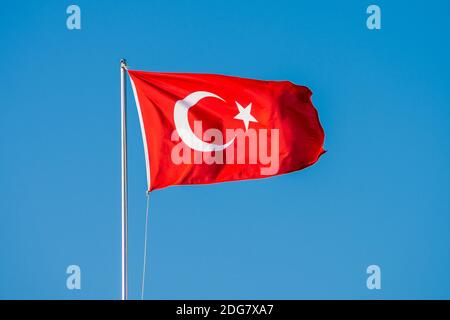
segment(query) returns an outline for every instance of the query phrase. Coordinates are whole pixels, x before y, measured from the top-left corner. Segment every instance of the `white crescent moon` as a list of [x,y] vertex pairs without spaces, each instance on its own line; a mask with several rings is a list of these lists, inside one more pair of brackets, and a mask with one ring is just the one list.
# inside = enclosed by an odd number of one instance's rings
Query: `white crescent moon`
[[197,91],[190,94],[183,99],[176,102],[174,108],[174,118],[175,126],[179,136],[186,145],[192,149],[203,152],[222,151],[232,144],[236,137],[225,144],[221,145],[214,144],[205,142],[197,137],[192,130],[189,124],[188,117],[188,110],[202,99],[208,97],[213,97],[225,101],[224,99],[212,93],[205,91]]

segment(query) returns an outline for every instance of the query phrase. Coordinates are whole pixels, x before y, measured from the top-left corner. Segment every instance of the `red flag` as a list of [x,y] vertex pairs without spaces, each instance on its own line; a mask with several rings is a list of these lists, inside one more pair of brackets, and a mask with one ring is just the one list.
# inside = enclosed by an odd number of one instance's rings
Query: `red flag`
[[148,186],[149,191],[173,185],[202,184],[267,177],[299,170],[315,163],[323,153],[324,132],[319,121],[318,115],[310,99],[312,93],[307,87],[299,86],[287,81],[264,81],[209,74],[161,73],[134,71],[129,72],[139,113],[146,158]]

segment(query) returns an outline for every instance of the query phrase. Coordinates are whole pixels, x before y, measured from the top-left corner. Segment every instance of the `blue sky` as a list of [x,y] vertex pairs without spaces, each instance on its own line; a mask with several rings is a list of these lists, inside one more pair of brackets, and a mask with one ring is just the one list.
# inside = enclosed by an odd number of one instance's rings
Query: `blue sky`
[[[268,179],[201,186],[171,187],[151,194],[146,298],[325,299],[450,298],[450,202],[449,198],[450,128],[450,55],[448,15],[450,4],[446,1],[374,1],[382,11],[382,30],[372,32],[366,28],[366,9],[370,1],[75,1],[81,8],[82,30],[66,29],[66,7],[72,3],[61,1],[19,1],[3,3],[0,18],[0,94],[0,217],[0,298],[120,299],[120,139],[119,58],[126,57],[132,70],[216,73],[261,79],[288,80],[310,87],[326,134],[325,146],[328,151],[315,166],[295,173]],[[129,260],[130,298],[139,298],[142,267],[146,180],[144,154],[135,104],[129,89]],[[81,291],[66,289],[66,267],[72,263],[82,267]],[[373,263],[382,267],[382,290],[366,289],[366,268]]]

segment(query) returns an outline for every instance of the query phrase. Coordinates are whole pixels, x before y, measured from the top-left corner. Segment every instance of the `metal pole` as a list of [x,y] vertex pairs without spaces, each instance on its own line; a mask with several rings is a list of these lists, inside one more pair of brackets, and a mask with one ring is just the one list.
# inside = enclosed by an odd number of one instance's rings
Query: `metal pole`
[[128,276],[127,272],[128,266],[128,249],[127,244],[128,236],[127,213],[127,148],[126,115],[126,71],[127,65],[125,59],[121,59],[120,63],[121,67],[121,178],[122,186],[121,190],[122,214],[122,287],[121,294],[122,300],[128,300]]

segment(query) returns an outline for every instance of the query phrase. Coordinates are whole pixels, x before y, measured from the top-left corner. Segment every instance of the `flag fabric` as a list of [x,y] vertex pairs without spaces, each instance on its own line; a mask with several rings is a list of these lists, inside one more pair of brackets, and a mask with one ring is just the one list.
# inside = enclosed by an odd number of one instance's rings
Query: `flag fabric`
[[324,152],[324,132],[319,120],[318,114],[311,101],[312,91],[304,86],[296,85],[288,81],[266,81],[211,74],[163,73],[136,71],[128,70],[138,110],[146,160],[148,191],[175,185],[204,184],[228,181],[263,178],[299,170],[315,163]]

